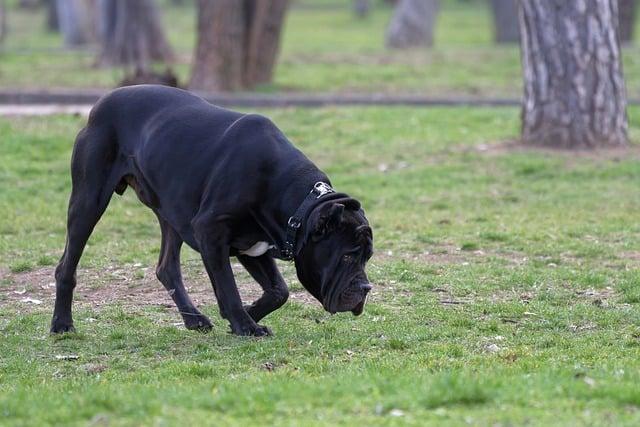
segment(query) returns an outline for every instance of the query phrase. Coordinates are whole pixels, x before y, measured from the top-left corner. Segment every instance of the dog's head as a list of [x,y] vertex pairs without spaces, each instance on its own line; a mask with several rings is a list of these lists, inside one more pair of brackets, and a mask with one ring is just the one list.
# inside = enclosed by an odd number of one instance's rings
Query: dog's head
[[372,255],[372,231],[362,209],[356,200],[349,198],[325,202],[314,209],[308,217],[304,229],[304,240],[300,251],[295,259],[295,263],[298,277],[303,286],[316,298],[320,301],[325,309],[332,313],[350,311],[356,316],[362,313],[368,292],[372,289],[365,272],[365,265]]

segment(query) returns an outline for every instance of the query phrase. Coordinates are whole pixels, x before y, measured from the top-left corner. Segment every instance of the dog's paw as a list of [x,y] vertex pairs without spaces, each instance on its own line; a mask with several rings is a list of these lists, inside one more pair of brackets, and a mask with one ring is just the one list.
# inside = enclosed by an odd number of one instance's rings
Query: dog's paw
[[183,316],[186,329],[195,330],[202,332],[209,332],[212,328],[212,324],[208,318],[202,314],[198,313],[196,314],[187,314]]
[[54,318],[51,323],[50,332],[52,334],[59,334],[69,332],[75,332],[75,328],[71,320],[67,320]]
[[273,334],[268,327],[256,324],[248,324],[242,326],[238,328],[232,328],[232,333],[242,336],[250,336],[257,337],[272,336]]
[[268,327],[260,325],[257,325],[257,327],[252,335],[257,337],[264,336],[272,336],[273,334],[271,330]]

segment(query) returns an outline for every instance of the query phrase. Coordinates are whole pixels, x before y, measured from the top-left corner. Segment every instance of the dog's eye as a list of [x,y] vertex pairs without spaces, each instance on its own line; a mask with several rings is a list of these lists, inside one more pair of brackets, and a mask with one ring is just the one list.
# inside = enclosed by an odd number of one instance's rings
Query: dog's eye
[[351,263],[353,260],[353,256],[348,254],[344,255],[343,254],[342,261],[346,263]]

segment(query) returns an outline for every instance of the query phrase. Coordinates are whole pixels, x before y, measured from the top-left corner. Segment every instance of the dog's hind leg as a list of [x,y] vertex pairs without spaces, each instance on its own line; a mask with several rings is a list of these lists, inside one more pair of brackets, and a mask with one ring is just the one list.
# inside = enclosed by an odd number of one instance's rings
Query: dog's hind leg
[[78,136],[74,148],[71,167],[72,183],[72,190],[68,206],[67,233],[64,253],[55,271],[56,287],[56,297],[53,317],[51,323],[51,333],[69,332],[74,330],[71,309],[73,297],[73,291],[76,285],[76,269],[85,246],[95,226],[104,212],[110,200],[117,182],[112,173],[113,160],[115,148],[106,141],[100,138],[101,134],[84,129]]
[[194,330],[207,331],[211,329],[212,325],[208,318],[197,310],[192,301],[187,293],[182,280],[180,265],[180,251],[183,241],[176,231],[164,220],[158,216],[161,228],[162,238],[160,254],[156,273],[158,280],[162,283],[169,293],[183,318],[186,328]]
[[269,255],[266,254],[258,257],[252,257],[245,255],[238,255],[238,259],[245,268],[258,283],[262,288],[264,292],[262,296],[249,306],[245,307],[249,315],[257,322],[265,316],[279,308],[287,301],[289,294],[287,286],[275,263],[274,259]]

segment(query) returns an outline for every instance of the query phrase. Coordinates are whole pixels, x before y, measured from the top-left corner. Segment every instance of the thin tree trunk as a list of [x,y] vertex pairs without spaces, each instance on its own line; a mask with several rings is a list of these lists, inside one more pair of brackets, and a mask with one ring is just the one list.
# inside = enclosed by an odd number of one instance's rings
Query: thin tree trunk
[[522,110],[522,138],[525,143],[565,148],[589,148],[605,146],[621,146],[627,144],[627,130],[626,99],[617,32],[617,0],[585,0],[577,1],[555,0],[522,0],[521,14],[522,56],[524,79],[524,98]]
[[46,22],[47,30],[54,32],[59,31],[59,25],[57,9],[57,0],[46,0],[47,11],[47,15]]
[[34,9],[38,7],[39,5],[39,0],[19,0],[18,4],[19,8],[26,9]]
[[244,27],[244,10],[242,2],[237,0],[198,0],[198,37],[192,74],[190,88],[195,90],[218,91],[229,91],[241,89],[242,85],[244,54],[243,50],[245,34]]
[[422,46],[432,46],[434,29],[439,8],[439,0],[400,0],[397,6],[387,29],[386,38],[386,46],[389,48],[406,48]]
[[251,88],[258,84],[263,84],[271,81],[280,46],[281,32],[289,0],[273,0],[269,2],[254,0],[253,10],[247,23],[248,33],[247,41],[243,83],[245,87]]
[[190,87],[195,90],[210,91],[230,91],[253,87],[258,84],[271,82],[279,49],[282,28],[289,0],[215,0],[198,0],[198,38]]
[[364,18],[368,16],[370,12],[371,8],[371,0],[353,0],[352,5],[355,16],[359,18]]
[[100,54],[99,63],[105,66],[114,66],[119,65],[133,68],[139,72],[149,71],[153,62],[168,62],[172,60],[173,54],[167,40],[161,24],[160,12],[154,0],[101,0],[99,5],[101,12],[100,30],[102,49]]
[[633,39],[635,21],[636,9],[636,0],[619,0],[619,29],[620,39],[622,43],[630,43]]
[[56,7],[59,27],[63,37],[65,45],[71,47],[84,45],[92,41],[92,35],[91,30],[92,28],[91,15],[89,7],[89,3],[84,0],[56,0]]
[[7,31],[7,24],[6,13],[5,0],[0,0],[0,41],[1,43],[4,39],[6,35]]
[[99,39],[102,45],[111,44],[115,37],[115,33],[117,14],[117,2],[112,0],[98,0],[98,16],[97,29]]
[[520,38],[518,16],[518,0],[491,0],[491,4],[494,20],[494,35],[496,43],[518,43]]

